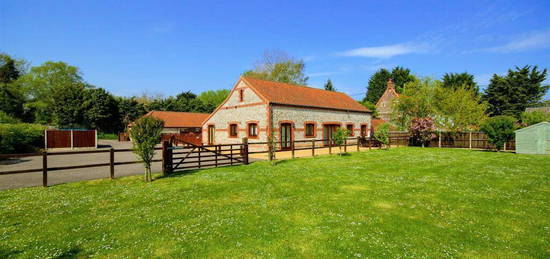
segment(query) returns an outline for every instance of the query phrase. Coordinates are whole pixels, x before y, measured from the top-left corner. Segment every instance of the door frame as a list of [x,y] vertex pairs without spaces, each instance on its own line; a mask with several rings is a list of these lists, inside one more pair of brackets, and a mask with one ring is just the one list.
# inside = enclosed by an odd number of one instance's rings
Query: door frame
[[[291,150],[294,139],[294,123],[291,121],[280,121],[279,124],[279,132],[280,136],[279,139],[279,143],[282,151],[283,150]],[[290,137],[290,141],[289,139],[290,145],[287,147],[283,147],[283,143],[282,134],[283,125],[288,125],[290,129],[289,135]]]
[[[211,124],[207,125],[207,144],[210,145],[214,145],[215,141],[215,130],[216,132],[215,126],[214,124]],[[212,128],[212,132],[211,130]]]
[[[323,145],[325,146],[329,146],[329,144],[332,146],[334,146],[332,142],[332,138],[329,139],[327,135],[326,129],[329,127],[331,128],[331,137],[332,136],[336,128],[342,127],[342,123],[336,122],[327,122],[322,124],[323,128],[323,140],[327,139],[329,140],[323,141]],[[333,128],[334,126],[334,129],[332,129]]]

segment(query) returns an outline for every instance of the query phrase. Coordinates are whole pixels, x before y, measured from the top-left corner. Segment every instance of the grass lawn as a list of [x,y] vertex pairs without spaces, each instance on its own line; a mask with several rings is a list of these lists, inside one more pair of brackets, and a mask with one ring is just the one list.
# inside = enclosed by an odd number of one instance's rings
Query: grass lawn
[[373,150],[340,157],[336,155],[281,161],[274,167],[262,161],[249,165],[204,170],[144,183],[141,177],[128,177],[115,180],[100,180],[58,185],[48,188],[27,188],[0,192],[0,257],[55,257],[59,256],[146,257],[429,257],[516,257],[550,258],[550,157],[452,149],[422,148],[397,148],[388,151]]

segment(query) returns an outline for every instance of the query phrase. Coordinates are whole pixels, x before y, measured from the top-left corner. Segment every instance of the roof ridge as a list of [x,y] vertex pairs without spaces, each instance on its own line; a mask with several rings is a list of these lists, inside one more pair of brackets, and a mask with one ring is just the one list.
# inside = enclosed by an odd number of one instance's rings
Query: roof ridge
[[327,92],[341,94],[348,96],[348,95],[342,92],[336,91],[332,91],[315,87],[311,86],[297,84],[291,83],[287,83],[262,79],[257,78],[248,76],[242,76],[243,78],[248,79],[258,80],[261,81],[273,83],[282,84],[293,86],[295,86],[307,88],[315,90],[325,91]]

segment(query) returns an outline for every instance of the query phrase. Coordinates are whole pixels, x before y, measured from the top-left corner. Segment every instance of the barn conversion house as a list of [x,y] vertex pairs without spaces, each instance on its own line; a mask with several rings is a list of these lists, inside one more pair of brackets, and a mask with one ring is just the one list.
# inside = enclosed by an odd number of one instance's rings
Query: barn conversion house
[[290,149],[291,141],[296,140],[330,139],[335,130],[339,127],[345,127],[349,129],[352,136],[368,135],[372,112],[344,93],[329,91],[304,86],[268,81],[247,77],[241,77],[234,86],[228,97],[203,123],[203,144],[240,143],[243,137],[247,137],[250,142],[267,142],[269,134],[273,134],[282,149]]

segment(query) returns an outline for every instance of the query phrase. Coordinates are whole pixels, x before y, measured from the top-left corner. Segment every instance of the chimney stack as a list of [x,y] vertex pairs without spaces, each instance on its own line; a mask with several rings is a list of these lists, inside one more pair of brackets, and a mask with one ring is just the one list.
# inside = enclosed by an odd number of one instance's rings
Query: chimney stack
[[392,78],[389,78],[387,82],[387,88],[390,89],[394,89],[394,83]]

